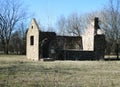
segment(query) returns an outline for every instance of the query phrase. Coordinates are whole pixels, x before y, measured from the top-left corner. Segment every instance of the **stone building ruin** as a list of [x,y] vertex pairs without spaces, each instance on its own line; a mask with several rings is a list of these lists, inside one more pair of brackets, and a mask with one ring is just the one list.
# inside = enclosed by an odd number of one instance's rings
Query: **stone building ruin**
[[88,27],[85,32],[82,36],[59,36],[54,32],[45,32],[41,31],[35,19],[33,18],[31,22],[30,26],[27,32],[27,38],[26,47],[27,59],[35,60],[37,61],[42,59],[51,58],[55,60],[83,60],[88,59],[86,60],[102,59],[104,58],[105,42],[105,36],[100,29],[99,25],[98,24],[99,19],[97,18],[94,19]]

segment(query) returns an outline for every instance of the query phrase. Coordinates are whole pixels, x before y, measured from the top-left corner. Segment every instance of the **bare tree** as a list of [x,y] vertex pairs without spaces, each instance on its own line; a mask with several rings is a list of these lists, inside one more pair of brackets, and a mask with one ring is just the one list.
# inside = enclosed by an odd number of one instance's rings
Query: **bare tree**
[[20,0],[2,0],[2,4],[0,8],[1,13],[0,14],[0,38],[2,41],[4,47],[4,51],[7,55],[8,54],[8,50],[9,42],[11,38],[11,36],[13,32],[14,31],[16,26],[19,22],[25,18],[26,18],[26,11],[25,9],[19,1]]
[[81,28],[82,27],[78,27],[81,25],[80,22],[81,24],[81,20],[77,14],[73,14],[69,16],[67,20],[67,29],[68,33],[69,33],[74,36],[80,36],[81,30],[80,32]]
[[21,39],[20,31],[17,31],[13,33],[11,37],[10,43],[10,47],[11,46],[13,51],[17,53],[15,54],[19,54],[22,43],[22,37]]
[[8,51],[13,52],[17,54],[25,54],[26,52],[26,31],[27,29],[25,24],[23,23],[21,23],[17,30],[13,33],[12,33],[10,41],[9,48],[12,48]]
[[26,52],[26,37],[27,25],[26,27],[25,23],[22,22],[20,25],[19,30],[18,29],[20,36],[21,40],[20,49],[20,54],[25,54]]
[[[118,51],[119,48],[118,45],[120,43],[119,38],[120,40],[120,1],[118,0],[109,0],[109,5],[102,10],[101,15],[101,23],[102,21],[101,25],[102,23],[101,27],[104,29],[106,36],[108,42],[111,43],[111,45],[110,43],[112,50],[114,47],[115,49],[114,48],[115,52],[116,50],[117,58],[119,58]],[[113,48],[112,47],[113,45]]]
[[105,32],[107,42],[106,47],[106,53],[108,54],[112,53],[116,53],[117,54],[117,58],[119,58],[118,51],[119,53],[118,49],[119,51],[119,46],[120,40],[119,42],[120,38],[120,0],[109,0],[109,4],[100,10],[89,13],[85,15],[86,17],[86,21],[88,21],[87,23],[89,24],[91,19],[95,18],[93,17],[98,17],[100,18],[100,22],[99,23],[100,27],[103,31],[104,34]]
[[63,16],[62,15],[58,22],[58,26],[59,32],[63,35],[77,36],[81,36],[81,35],[84,30],[84,25],[83,16],[79,15],[76,13],[72,13],[71,15],[66,18]]
[[66,33],[66,19],[63,15],[61,16],[60,17],[57,23],[58,29],[58,34],[63,35],[63,37]]

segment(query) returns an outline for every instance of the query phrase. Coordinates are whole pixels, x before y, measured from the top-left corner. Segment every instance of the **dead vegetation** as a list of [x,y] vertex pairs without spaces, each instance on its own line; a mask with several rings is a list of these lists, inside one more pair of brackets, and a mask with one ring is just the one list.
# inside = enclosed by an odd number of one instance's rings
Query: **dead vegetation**
[[0,55],[0,87],[119,87],[120,83],[120,61],[56,61],[42,62],[40,61],[36,62],[36,61],[27,60],[25,56],[17,56],[11,55],[7,56],[3,55]]

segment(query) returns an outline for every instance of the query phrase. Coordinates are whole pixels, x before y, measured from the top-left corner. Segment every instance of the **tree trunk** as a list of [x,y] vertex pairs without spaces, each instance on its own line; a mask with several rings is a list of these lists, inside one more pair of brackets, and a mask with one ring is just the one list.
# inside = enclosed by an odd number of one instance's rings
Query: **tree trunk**
[[8,54],[9,54],[8,51],[8,44],[6,42],[5,48],[5,52],[3,53]]
[[4,45],[3,43],[4,47],[4,52],[5,54],[9,54],[8,50],[9,52],[9,40],[4,41]]
[[116,47],[116,51],[117,59],[119,59],[119,46],[117,42]]

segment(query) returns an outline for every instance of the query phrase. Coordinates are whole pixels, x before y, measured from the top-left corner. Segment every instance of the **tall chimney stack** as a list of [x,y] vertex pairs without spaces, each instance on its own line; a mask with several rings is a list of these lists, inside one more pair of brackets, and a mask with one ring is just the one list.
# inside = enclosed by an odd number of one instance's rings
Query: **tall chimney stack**
[[99,19],[100,18],[96,17],[94,19],[94,34],[97,34],[97,29],[100,29],[99,24]]

